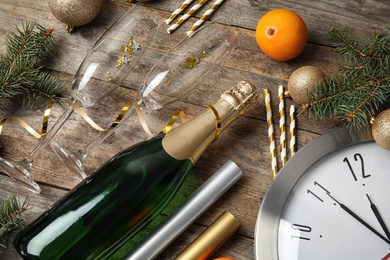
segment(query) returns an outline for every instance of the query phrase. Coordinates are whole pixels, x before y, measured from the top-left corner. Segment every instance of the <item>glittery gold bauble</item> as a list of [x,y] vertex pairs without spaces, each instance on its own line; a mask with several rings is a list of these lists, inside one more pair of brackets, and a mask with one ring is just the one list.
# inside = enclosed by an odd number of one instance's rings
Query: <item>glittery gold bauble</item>
[[290,76],[288,83],[288,91],[292,99],[298,104],[302,105],[308,103],[308,94],[313,91],[316,83],[321,81],[325,79],[325,75],[320,69],[314,66],[303,66],[294,71]]
[[102,0],[48,0],[48,5],[51,12],[56,18],[70,27],[85,25],[95,19],[99,12],[101,8],[102,4]]
[[390,109],[388,109],[383,111],[377,116],[376,117],[372,126],[372,134],[374,139],[376,143],[386,150],[390,150]]

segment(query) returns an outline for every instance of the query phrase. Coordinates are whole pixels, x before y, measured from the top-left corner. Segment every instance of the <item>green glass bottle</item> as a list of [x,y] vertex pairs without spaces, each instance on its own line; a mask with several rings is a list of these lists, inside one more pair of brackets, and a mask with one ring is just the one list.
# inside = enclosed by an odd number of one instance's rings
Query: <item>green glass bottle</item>
[[14,246],[24,259],[94,259],[105,258],[113,252],[127,240],[134,236],[138,231],[164,209],[171,200],[192,168],[194,164],[207,147],[218,137],[219,133],[242,114],[257,98],[257,91],[250,83],[241,82],[233,88],[224,93],[219,101],[197,117],[183,124],[166,134],[162,134],[133,146],[116,155],[99,169],[83,181],[57,202],[47,211],[20,232],[14,239]]

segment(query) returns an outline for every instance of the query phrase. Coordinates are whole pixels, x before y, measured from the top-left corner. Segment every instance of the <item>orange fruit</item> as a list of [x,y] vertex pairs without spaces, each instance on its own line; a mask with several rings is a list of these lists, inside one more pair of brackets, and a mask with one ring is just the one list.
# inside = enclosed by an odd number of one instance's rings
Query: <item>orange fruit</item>
[[265,54],[274,59],[280,61],[285,61],[290,60],[298,56],[303,50],[307,41],[307,28],[305,22],[299,15],[292,11],[287,9],[276,9],[268,12],[260,19],[256,28],[256,40],[258,45]]

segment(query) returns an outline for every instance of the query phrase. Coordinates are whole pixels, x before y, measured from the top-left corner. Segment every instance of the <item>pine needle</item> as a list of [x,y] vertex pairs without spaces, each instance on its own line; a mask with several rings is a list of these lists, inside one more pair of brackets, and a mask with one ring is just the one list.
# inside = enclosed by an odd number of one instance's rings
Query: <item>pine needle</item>
[[[24,22],[21,30],[17,28],[16,33],[10,33],[6,41],[6,53],[0,56],[0,100],[9,99],[19,101],[22,107],[28,109],[35,109],[42,105],[46,101],[56,99],[56,95],[63,86],[57,79],[42,71],[42,67],[37,64],[51,53],[55,51],[55,43],[53,35],[53,28],[47,29],[37,23],[31,22]],[[0,103],[0,108],[3,108]]]
[[7,248],[8,236],[11,231],[18,228],[22,226],[22,222],[24,221],[24,213],[28,208],[30,204],[30,199],[27,197],[21,204],[18,198],[14,194],[4,199],[0,205],[0,253],[2,248]]
[[315,91],[309,95],[309,104],[304,105],[309,108],[310,116],[316,119],[323,119],[328,117],[342,120],[348,126],[360,128],[365,126],[369,123],[370,118],[385,108],[390,97],[390,45],[389,36],[376,32],[373,35],[369,43],[365,44],[357,40],[348,28],[336,28],[329,32],[327,36],[335,48],[344,58],[344,63],[339,65],[338,72],[316,86]]

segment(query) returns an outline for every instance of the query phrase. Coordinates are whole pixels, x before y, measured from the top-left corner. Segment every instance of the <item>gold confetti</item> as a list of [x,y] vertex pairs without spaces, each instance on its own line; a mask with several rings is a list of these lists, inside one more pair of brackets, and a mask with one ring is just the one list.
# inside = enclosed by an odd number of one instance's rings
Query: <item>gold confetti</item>
[[128,38],[130,39],[125,41],[125,45],[120,46],[120,51],[124,52],[121,54],[123,55],[118,56],[116,67],[120,67],[124,64],[128,64],[135,50],[136,51],[138,50],[142,47],[135,41],[134,41],[132,37],[130,37]]
[[112,81],[111,73],[108,71],[106,73],[108,77],[108,80],[111,81]]
[[207,55],[209,51],[214,45],[212,42],[208,42],[207,44],[203,44],[201,47],[200,51],[197,51],[193,53],[186,57],[185,64],[185,68],[192,68],[196,66],[200,61],[203,58]]

